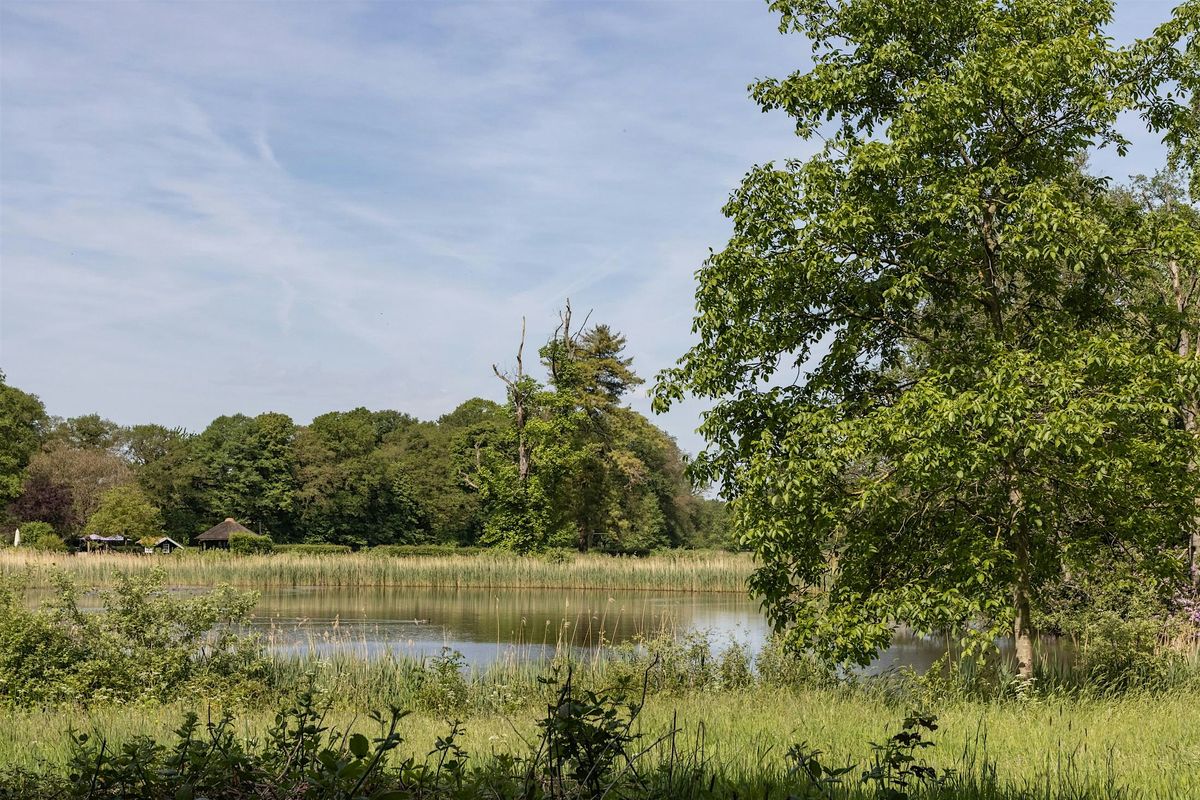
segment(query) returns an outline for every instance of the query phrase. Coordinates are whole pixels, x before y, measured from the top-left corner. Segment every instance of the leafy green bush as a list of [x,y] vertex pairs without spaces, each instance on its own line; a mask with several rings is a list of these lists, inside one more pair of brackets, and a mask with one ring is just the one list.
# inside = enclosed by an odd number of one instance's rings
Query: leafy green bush
[[1165,690],[1184,655],[1167,644],[1177,638],[1186,624],[1176,609],[1170,582],[1154,583],[1142,580],[1120,559],[1108,559],[1079,569],[1049,586],[1040,599],[1038,624],[1042,630],[1069,637],[1076,643],[1072,663],[1047,676],[1069,688],[1073,685],[1103,692],[1119,692],[1131,689]]
[[63,575],[55,575],[56,597],[39,609],[29,609],[22,586],[13,578],[0,579],[0,702],[20,705],[145,700],[163,701],[187,692],[216,698],[256,691],[265,669],[259,642],[237,634],[228,626],[246,621],[258,596],[222,587],[203,595],[183,598],[165,592],[165,572],[158,568],[138,575],[118,575],[116,588],[101,595],[102,611],[84,614],[79,608],[76,587]]
[[243,555],[258,554],[268,554],[274,552],[275,545],[269,536],[250,533],[237,532],[230,535],[229,540],[229,548],[230,552]]
[[21,546],[40,551],[59,552],[64,552],[68,549],[62,538],[58,536],[51,525],[45,522],[35,521],[21,524],[18,528],[21,534]]
[[274,544],[274,552],[311,555],[329,555],[344,554],[352,552],[352,548],[348,545],[317,543],[302,543],[298,544]]

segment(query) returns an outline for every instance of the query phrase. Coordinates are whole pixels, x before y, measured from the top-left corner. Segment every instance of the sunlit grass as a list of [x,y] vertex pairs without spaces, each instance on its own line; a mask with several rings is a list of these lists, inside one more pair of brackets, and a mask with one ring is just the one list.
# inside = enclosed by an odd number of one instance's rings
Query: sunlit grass
[[[1016,788],[1060,787],[1055,796],[1102,797],[1094,793],[1068,794],[1068,787],[1124,786],[1135,797],[1173,799],[1200,796],[1200,697],[1192,694],[1053,702],[955,703],[931,710],[939,715],[940,729],[934,737],[937,746],[921,753],[933,766],[979,772],[988,761],[1002,784]],[[805,742],[826,752],[833,763],[864,763],[870,756],[870,741],[881,741],[897,729],[906,709],[881,699],[837,690],[798,690],[758,687],[750,691],[718,691],[692,695],[650,697],[641,721],[642,731],[652,738],[677,725],[680,742],[702,743],[709,758],[727,776],[764,780],[785,771],[784,752],[791,743]],[[116,742],[140,733],[165,738],[192,704],[182,699],[179,703],[161,707],[83,710],[0,712],[0,724],[8,735],[0,738],[0,765],[34,767],[40,764],[62,765],[68,755],[67,729],[94,729]],[[535,735],[535,719],[545,708],[531,703],[514,713],[473,716],[466,721],[465,747],[476,754],[521,751]],[[420,711],[404,720],[405,748],[422,757],[437,736],[446,733],[447,721]],[[260,735],[273,719],[265,710],[240,713],[238,723],[245,734]],[[361,725],[367,708],[337,707],[328,719],[339,726]]]

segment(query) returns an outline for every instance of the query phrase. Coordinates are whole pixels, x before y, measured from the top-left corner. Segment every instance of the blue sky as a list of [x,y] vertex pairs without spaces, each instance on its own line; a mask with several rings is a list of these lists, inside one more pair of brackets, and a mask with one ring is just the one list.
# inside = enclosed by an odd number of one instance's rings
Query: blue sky
[[[282,411],[305,423],[316,414],[363,405],[434,418],[470,396],[503,397],[490,364],[511,364],[523,314],[534,344],[550,334],[563,299],[627,334],[637,370],[648,379],[689,347],[694,270],[729,234],[719,208],[751,164],[810,153],[783,115],[762,115],[745,95],[752,78],[789,73],[807,63],[804,41],[777,33],[775,19],[761,2],[479,3],[26,3],[0,4],[0,364],[10,383],[39,394],[54,415],[97,412],[123,423],[151,421],[200,429],[220,413]],[[1120,2],[1114,37],[1139,35],[1170,14],[1171,2]],[[1119,177],[1154,170],[1161,153],[1140,134],[1132,158],[1097,157],[1096,168]],[[699,405],[689,402],[657,421],[694,453]]]

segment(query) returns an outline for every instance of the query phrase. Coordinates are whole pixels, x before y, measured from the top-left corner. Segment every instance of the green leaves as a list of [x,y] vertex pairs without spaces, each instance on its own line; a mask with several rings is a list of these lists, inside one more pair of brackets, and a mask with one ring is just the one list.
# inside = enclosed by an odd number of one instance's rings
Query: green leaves
[[356,733],[351,736],[349,740],[349,750],[354,757],[360,759],[366,758],[370,748],[369,740],[362,734]]
[[1089,558],[1116,552],[1163,578],[1161,552],[1177,545],[1196,482],[1188,467],[1197,443],[1180,429],[1180,411],[1194,394],[1196,369],[1141,326],[1135,302],[1154,242],[1197,241],[1197,235],[1170,238],[1079,166],[1095,147],[1126,148],[1115,121],[1159,89],[1168,35],[1116,49],[1105,34],[1112,6],[1105,0],[940,3],[932,0],[779,0],[783,29],[804,32],[813,47],[813,69],[750,87],[762,109],[788,112],[802,138],[823,140],[809,159],[751,169],[724,209],[735,229],[727,246],[708,260],[697,277],[696,345],[655,386],[656,409],[663,410],[690,392],[715,402],[700,428],[711,446],[693,465],[698,478],[722,482],[744,542],[756,549],[762,565],[751,583],[772,619],[794,642],[832,660],[866,663],[901,621],[923,631],[972,630],[984,641],[1002,632],[1042,586],[1065,570],[1086,569]]

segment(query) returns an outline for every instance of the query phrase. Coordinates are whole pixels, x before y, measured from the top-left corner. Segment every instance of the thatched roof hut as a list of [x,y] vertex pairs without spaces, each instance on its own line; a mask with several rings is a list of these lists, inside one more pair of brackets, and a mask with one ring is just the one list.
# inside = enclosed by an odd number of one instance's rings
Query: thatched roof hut
[[236,522],[232,517],[227,519],[196,537],[195,542],[199,544],[201,549],[222,548],[228,548],[230,535],[236,533],[251,533],[253,532]]

